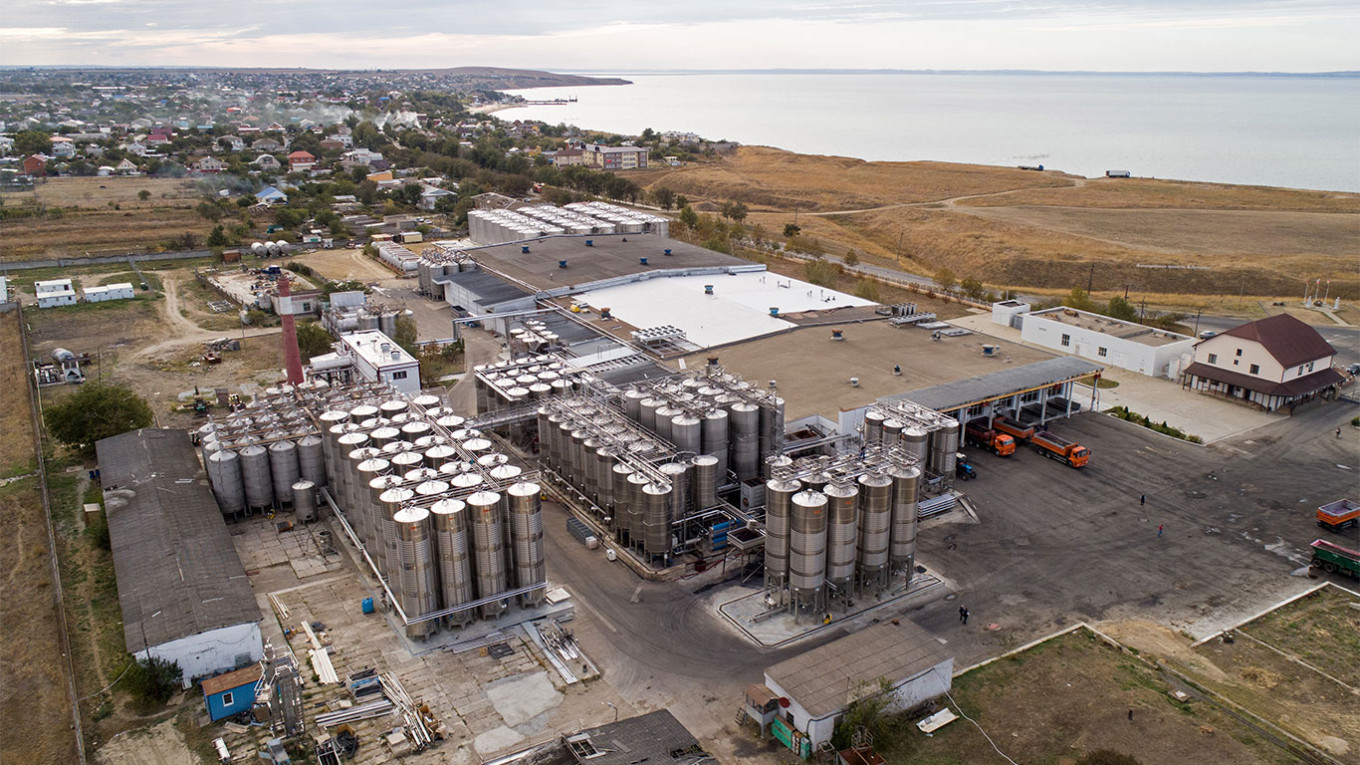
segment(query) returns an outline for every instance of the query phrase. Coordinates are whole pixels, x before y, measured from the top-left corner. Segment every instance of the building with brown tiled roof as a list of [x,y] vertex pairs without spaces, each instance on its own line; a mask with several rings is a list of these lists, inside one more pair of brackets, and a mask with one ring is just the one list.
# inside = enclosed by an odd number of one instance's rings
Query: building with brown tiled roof
[[1291,315],[1282,314],[1245,324],[1199,342],[1195,346],[1193,363],[1185,369],[1181,380],[1184,387],[1255,405],[1267,412],[1293,406],[1316,397],[1332,395],[1344,378],[1332,365],[1336,351],[1315,329]]

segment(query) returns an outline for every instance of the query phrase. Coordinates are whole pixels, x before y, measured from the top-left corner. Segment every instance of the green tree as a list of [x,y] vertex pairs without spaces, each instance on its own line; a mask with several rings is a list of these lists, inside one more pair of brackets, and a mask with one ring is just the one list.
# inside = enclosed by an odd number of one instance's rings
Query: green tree
[[874,302],[878,302],[880,298],[880,293],[878,283],[873,280],[862,278],[857,281],[854,292],[855,296]]
[[690,205],[690,200],[684,195],[681,194],[676,196],[675,201],[675,206],[678,208],[683,208]]
[[983,299],[986,293],[984,286],[979,280],[971,277],[966,277],[960,281],[960,287],[966,296],[979,300]]
[[146,660],[133,659],[135,665],[129,668],[125,685],[132,694],[145,705],[161,705],[170,699],[180,686],[183,671],[177,664],[166,659],[149,656]]
[[22,156],[41,153],[50,154],[52,150],[52,142],[50,136],[44,132],[35,130],[25,130],[15,134],[14,150],[17,154]]
[[934,280],[940,287],[943,291],[949,291],[953,289],[956,284],[956,278],[954,273],[949,268],[940,268],[934,276]]
[[298,345],[303,363],[308,363],[312,357],[322,355],[331,352],[333,339],[329,333],[318,322],[310,321],[298,323],[296,330]]
[[801,227],[793,223],[787,223],[783,229],[783,236],[790,239],[798,236],[801,232]]
[[216,225],[207,237],[206,244],[210,247],[222,247],[229,243],[223,225]]
[[1136,321],[1138,316],[1137,310],[1130,301],[1116,295],[1110,298],[1107,308],[1105,312],[1107,316],[1125,321]]
[[57,440],[87,456],[94,456],[96,441],[126,432],[150,426],[154,420],[152,411],[147,402],[127,387],[111,383],[87,382],[73,395],[60,404],[47,408],[44,415],[49,433]]
[[138,199],[142,201],[147,201],[151,196],[151,191],[144,189],[138,192]]
[[1073,287],[1068,296],[1063,302],[1065,306],[1079,310],[1091,312],[1097,312],[1097,307],[1086,292],[1079,287]]
[[665,210],[670,210],[674,206],[676,199],[676,193],[672,190],[666,187],[658,187],[651,192],[652,199],[655,204]]
[[842,259],[845,265],[851,267],[857,266],[860,262],[859,254],[853,249],[849,249]]
[[216,221],[220,220],[223,214],[221,208],[210,202],[204,201],[199,203],[195,209],[198,215],[203,218],[210,221]]
[[811,283],[826,287],[833,287],[841,271],[841,267],[837,264],[819,258],[807,262],[804,267],[804,278]]
[[725,217],[739,223],[745,219],[749,211],[748,207],[744,203],[738,202],[727,202],[723,204],[721,214]]
[[404,313],[397,316],[395,323],[394,335],[392,339],[402,348],[413,356],[417,356],[418,326],[413,316]]
[[694,229],[698,222],[698,215],[690,206],[686,205],[680,210],[679,217],[679,222],[688,229]]

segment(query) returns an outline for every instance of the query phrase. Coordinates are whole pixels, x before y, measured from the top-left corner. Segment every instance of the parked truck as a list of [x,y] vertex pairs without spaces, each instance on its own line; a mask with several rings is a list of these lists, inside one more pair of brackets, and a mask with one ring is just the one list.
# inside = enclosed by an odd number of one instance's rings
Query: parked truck
[[1342,573],[1353,577],[1360,578],[1360,551],[1354,550],[1320,539],[1311,543],[1313,554],[1310,566],[1319,568],[1328,573]]
[[1341,499],[1322,505],[1317,509],[1316,518],[1318,525],[1335,532],[1340,532],[1350,528],[1360,523],[1360,502],[1347,499]]
[[1032,426],[1024,426],[1019,423],[1005,419],[1003,416],[998,415],[992,418],[991,428],[1002,433],[1009,435],[1018,443],[1028,442],[1034,436],[1036,429]]
[[970,423],[965,428],[965,441],[972,444],[991,451],[998,456],[1009,456],[1015,453],[1016,447],[1015,439],[1009,435],[979,424]]
[[1033,435],[1031,442],[1038,451],[1046,457],[1060,460],[1071,467],[1078,468],[1084,467],[1089,461],[1090,451],[1079,444],[1065,439],[1049,431],[1040,431]]

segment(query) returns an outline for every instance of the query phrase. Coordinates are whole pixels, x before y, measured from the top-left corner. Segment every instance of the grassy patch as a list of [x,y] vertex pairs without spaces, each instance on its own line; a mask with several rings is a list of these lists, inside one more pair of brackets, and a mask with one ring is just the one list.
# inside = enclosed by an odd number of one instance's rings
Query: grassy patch
[[1108,410],[1108,414],[1118,418],[1141,426],[1166,435],[1193,443],[1203,443],[1203,439],[1195,435],[1187,434],[1164,421],[1160,423],[1153,422],[1149,417],[1131,411],[1123,406],[1117,406]]

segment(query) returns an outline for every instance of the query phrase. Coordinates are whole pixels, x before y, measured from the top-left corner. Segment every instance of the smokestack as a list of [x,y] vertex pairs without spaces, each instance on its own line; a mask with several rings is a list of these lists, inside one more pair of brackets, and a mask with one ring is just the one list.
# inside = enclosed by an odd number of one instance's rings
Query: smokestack
[[282,315],[282,341],[288,382],[294,386],[299,385],[304,381],[303,372],[296,332],[295,322],[290,294],[289,277],[285,273],[280,275],[278,283],[280,301],[280,311]]

